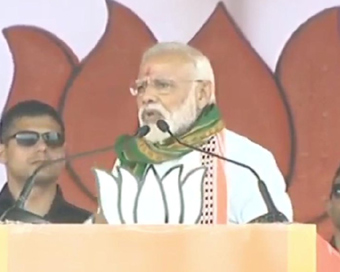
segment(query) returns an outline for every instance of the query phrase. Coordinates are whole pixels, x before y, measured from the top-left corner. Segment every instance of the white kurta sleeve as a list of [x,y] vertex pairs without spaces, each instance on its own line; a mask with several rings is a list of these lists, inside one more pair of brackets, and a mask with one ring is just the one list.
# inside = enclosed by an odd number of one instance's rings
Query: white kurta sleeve
[[[248,170],[230,163],[227,163],[226,167],[227,173],[228,186],[229,220],[230,222],[239,224],[246,223],[258,217],[268,213],[268,211],[258,186],[257,178]],[[273,155],[269,151],[243,137],[237,140],[244,140],[243,145],[233,151],[235,160],[251,166],[259,175],[266,185],[273,201],[277,209],[286,216],[289,221],[293,221],[293,213],[291,201],[286,191],[286,186],[285,181],[278,167]]]

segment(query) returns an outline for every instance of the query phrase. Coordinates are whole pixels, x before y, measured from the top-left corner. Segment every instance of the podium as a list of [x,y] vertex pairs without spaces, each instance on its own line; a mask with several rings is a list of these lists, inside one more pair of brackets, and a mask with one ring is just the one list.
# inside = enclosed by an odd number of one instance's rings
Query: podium
[[[317,235],[315,226],[295,224],[288,225],[270,224],[201,226],[203,225],[166,225],[156,226],[132,225],[128,226],[96,225],[17,225],[0,225],[0,272],[88,272],[93,271],[110,272],[211,272],[314,272],[318,271],[317,256]],[[333,272],[327,261],[328,265],[326,272]],[[329,252],[338,260],[339,256]]]

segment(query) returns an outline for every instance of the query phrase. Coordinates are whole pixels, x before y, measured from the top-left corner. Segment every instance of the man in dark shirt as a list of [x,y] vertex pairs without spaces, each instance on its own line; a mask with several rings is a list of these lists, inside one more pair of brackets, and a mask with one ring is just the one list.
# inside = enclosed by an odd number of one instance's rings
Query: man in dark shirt
[[328,203],[328,208],[327,206],[328,213],[333,222],[335,228],[335,232],[332,238],[331,239],[330,243],[333,247],[339,251],[340,251],[340,167],[339,167],[336,172],[335,176],[333,180],[330,197]]
[[[0,126],[0,161],[5,165],[7,174],[7,182],[2,189],[0,193],[0,216],[5,211],[12,206],[22,190],[25,182],[35,169],[45,162],[51,160],[65,157],[65,130],[64,125],[59,115],[53,107],[35,100],[18,103],[3,114]],[[61,189],[57,184],[57,180],[64,166],[64,162],[59,162],[46,167],[39,171],[35,179],[35,185],[25,205],[25,209],[42,217],[52,223],[82,223],[90,217],[90,212],[79,208],[65,201],[62,194]]]

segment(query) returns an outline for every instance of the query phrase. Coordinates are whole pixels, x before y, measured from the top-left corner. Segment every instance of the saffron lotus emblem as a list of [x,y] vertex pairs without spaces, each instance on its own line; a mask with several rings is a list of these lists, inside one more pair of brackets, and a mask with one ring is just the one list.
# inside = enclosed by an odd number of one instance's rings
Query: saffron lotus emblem
[[106,219],[109,224],[182,224],[196,224],[200,219],[203,203],[203,181],[206,171],[205,167],[195,168],[183,176],[183,165],[173,167],[160,177],[153,165],[148,167],[144,176],[140,181],[124,168],[116,166],[116,175],[101,169],[93,168],[98,186],[100,206]]

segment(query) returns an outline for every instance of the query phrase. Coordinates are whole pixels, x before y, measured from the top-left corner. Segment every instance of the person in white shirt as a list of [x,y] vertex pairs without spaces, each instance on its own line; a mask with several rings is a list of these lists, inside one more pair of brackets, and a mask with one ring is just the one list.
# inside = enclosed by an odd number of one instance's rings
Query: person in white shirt
[[142,58],[138,78],[130,90],[137,100],[140,128],[147,125],[151,130],[142,138],[123,135],[117,141],[116,146],[117,160],[110,174],[95,170],[98,179],[101,211],[96,217],[96,222],[101,222],[101,215],[109,224],[132,223],[144,224],[179,223],[224,224],[233,223],[266,222],[268,210],[259,188],[257,177],[247,169],[181,145],[166,132],[160,131],[156,121],[163,120],[169,125],[170,131],[185,143],[248,165],[256,171],[265,183],[276,208],[289,223],[293,220],[292,206],[286,188],[284,179],[271,152],[243,136],[229,130],[225,127],[216,104],[214,72],[208,58],[194,48],[182,43],[170,42],[156,44],[145,52]]

